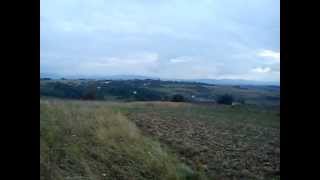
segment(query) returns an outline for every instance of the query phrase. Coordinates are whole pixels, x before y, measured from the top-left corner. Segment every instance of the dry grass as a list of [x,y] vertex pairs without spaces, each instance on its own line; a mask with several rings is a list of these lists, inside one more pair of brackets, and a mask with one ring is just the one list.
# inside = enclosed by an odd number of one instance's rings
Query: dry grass
[[199,175],[186,166],[180,163],[174,155],[169,153],[162,145],[153,140],[142,135],[137,127],[117,110],[111,108],[110,104],[98,102],[68,101],[54,100],[40,100],[40,179],[112,179],[202,179]]

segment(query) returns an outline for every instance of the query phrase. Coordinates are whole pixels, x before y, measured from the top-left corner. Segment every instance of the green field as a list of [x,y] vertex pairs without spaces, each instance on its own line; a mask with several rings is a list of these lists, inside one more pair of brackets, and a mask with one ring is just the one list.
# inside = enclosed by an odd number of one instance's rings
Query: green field
[[41,179],[190,179],[279,179],[280,169],[280,125],[279,108],[264,108],[252,105],[235,106],[217,105],[203,105],[188,103],[158,102],[112,102],[94,101],[62,100],[49,98],[45,99],[40,98],[40,105],[40,152],[40,163]]

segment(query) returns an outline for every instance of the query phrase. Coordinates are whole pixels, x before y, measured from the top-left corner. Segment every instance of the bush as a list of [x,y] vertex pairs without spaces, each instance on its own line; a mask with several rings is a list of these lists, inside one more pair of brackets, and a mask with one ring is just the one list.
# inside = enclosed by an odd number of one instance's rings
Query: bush
[[91,91],[84,93],[82,97],[83,100],[95,100],[96,98],[96,93],[94,91]]
[[173,96],[171,101],[174,102],[185,102],[185,100],[184,96],[180,95],[181,94],[177,94]]
[[223,94],[225,95],[221,95],[220,98],[219,96],[217,101],[220,105],[221,104],[231,105],[234,100],[234,97],[233,96],[228,94]]
[[84,89],[83,96],[82,94],[82,99],[87,100],[96,100],[97,98],[97,93],[95,84],[92,84],[90,85]]

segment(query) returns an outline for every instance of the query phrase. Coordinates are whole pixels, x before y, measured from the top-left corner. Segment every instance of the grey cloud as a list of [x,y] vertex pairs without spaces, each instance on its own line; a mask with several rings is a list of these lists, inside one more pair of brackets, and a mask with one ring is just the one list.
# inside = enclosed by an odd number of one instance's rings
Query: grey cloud
[[[57,1],[41,0],[41,15],[40,19],[41,27],[41,71],[48,71],[52,73],[69,74],[75,73],[82,74],[130,74],[134,73],[153,76],[173,78],[178,76],[188,78],[211,77],[236,77],[269,79],[277,79],[276,75],[264,75],[250,74],[252,69],[258,67],[270,67],[274,71],[279,72],[279,63],[264,60],[256,54],[261,50],[279,51],[279,2],[274,0],[248,1],[237,0],[227,1],[221,1],[202,0],[196,1],[170,0],[157,1],[135,0],[112,1],[97,0],[87,1],[81,0]],[[146,54],[157,54],[157,62],[149,62]],[[128,64],[129,59],[136,61],[139,65]],[[100,60],[109,59],[107,63]],[[175,60],[177,63],[168,63]]]

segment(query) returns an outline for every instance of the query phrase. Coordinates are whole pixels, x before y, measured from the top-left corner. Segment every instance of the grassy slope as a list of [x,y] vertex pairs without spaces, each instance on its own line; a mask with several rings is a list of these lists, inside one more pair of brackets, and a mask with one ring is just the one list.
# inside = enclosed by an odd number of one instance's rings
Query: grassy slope
[[[54,174],[61,179],[67,177],[88,176],[92,179],[102,179],[102,173],[106,173],[106,177],[114,177],[118,179],[186,179],[185,174],[193,175],[192,171],[182,165],[178,161],[185,163],[195,171],[200,172],[205,172],[206,176],[217,179],[279,179],[280,165],[280,126],[279,109],[269,109],[253,106],[210,106],[185,103],[157,102],[135,102],[127,103],[42,100],[41,105],[41,166],[43,175]],[[50,150],[63,149],[53,153],[53,159],[48,157]],[[126,117],[137,125],[138,130]],[[151,152],[152,156],[148,156],[147,152]],[[63,166],[58,165],[61,161]],[[109,122],[119,122],[114,124]]]
[[200,175],[198,175],[186,166],[180,163],[174,155],[168,152],[165,148],[155,141],[142,135],[137,127],[124,116],[115,110],[105,103],[72,101],[48,100],[40,100],[40,179],[53,179],[57,180],[62,179],[185,179],[192,177],[195,179],[200,179]]

